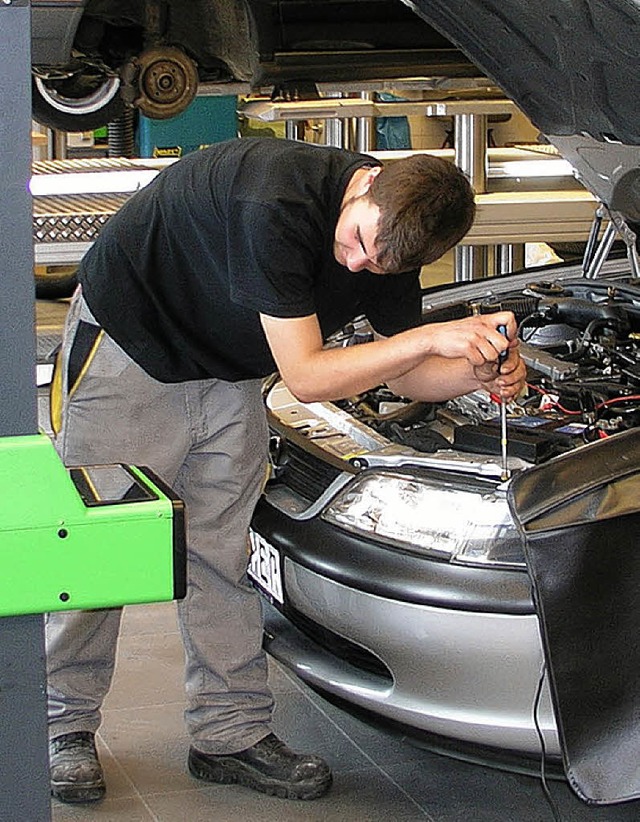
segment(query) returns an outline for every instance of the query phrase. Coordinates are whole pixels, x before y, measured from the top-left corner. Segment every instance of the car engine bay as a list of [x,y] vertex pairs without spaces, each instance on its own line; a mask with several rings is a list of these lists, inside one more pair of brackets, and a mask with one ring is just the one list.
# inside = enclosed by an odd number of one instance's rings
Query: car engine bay
[[[577,446],[640,425],[640,285],[631,279],[614,285],[578,280],[560,284],[552,282],[531,283],[526,289],[481,302],[467,301],[426,313],[425,322],[453,320],[476,313],[513,310],[519,326],[520,352],[528,367],[527,393],[508,407],[511,453],[535,464]],[[481,390],[440,405],[405,402],[383,387],[336,404],[394,442],[427,452],[450,448],[483,453],[499,453],[499,430],[497,426],[499,403]]]
[[[506,284],[488,289],[478,298],[480,284],[454,289],[464,295],[455,299],[453,290],[438,293],[431,304],[427,295],[423,313],[424,322],[446,322],[479,313],[513,310],[519,327],[520,353],[527,366],[527,386],[521,397],[508,404],[509,457],[515,470],[538,464],[586,444],[640,426],[640,282],[632,277],[589,279],[580,276],[525,280],[521,274],[511,288]],[[424,403],[397,396],[385,386],[332,403],[299,404],[280,384],[267,403],[274,417],[328,454],[362,467],[375,453],[399,459],[401,455],[446,457],[454,452],[463,459],[460,469],[491,475],[500,454],[499,399],[482,390],[442,403]],[[346,346],[372,339],[370,326],[361,317],[332,338],[329,345]]]

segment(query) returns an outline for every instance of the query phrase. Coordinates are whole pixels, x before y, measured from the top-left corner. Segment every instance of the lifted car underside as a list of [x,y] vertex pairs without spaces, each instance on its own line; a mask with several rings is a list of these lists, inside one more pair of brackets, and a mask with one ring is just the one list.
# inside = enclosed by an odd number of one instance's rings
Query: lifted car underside
[[[175,117],[189,105],[201,83],[224,86],[234,82],[246,84],[248,89],[272,89],[274,94],[292,99],[316,93],[316,83],[425,76],[438,77],[477,77],[479,72],[463,53],[398,0],[360,0],[312,2],[308,0],[197,0],[187,3],[171,0],[74,0],[54,8],[42,0],[33,0],[34,116],[48,126],[80,130],[79,117],[87,128],[113,120],[129,105],[152,119]],[[57,21],[58,36],[51,35],[52,21]]]

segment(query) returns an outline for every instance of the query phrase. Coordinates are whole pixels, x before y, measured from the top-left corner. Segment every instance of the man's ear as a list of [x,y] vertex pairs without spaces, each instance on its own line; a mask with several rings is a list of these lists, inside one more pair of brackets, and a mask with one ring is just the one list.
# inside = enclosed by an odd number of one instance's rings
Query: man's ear
[[374,180],[382,170],[382,166],[376,166],[369,169],[366,169],[367,173],[363,177],[361,182],[361,186],[359,196],[362,196],[368,193]]

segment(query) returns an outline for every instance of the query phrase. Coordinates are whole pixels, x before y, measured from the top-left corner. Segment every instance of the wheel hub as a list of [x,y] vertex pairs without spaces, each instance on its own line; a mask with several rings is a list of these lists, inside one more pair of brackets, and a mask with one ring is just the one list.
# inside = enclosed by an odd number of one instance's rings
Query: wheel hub
[[198,84],[198,76],[195,64],[183,51],[174,47],[155,47],[143,52],[136,60],[138,70],[137,87],[138,94],[134,103],[144,115],[154,119],[164,119],[172,117],[183,111],[195,97]]

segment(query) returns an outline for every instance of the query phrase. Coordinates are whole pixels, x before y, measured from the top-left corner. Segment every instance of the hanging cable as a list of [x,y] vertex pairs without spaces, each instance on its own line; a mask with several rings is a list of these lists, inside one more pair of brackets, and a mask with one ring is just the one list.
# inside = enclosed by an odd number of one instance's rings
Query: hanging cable
[[547,670],[545,660],[543,659],[533,705],[533,716],[534,724],[540,745],[541,755],[540,776],[542,789],[553,816],[555,822],[563,822],[556,804],[550,792],[546,775],[546,760],[547,756],[544,738],[539,722],[539,710],[543,687],[546,677]]

